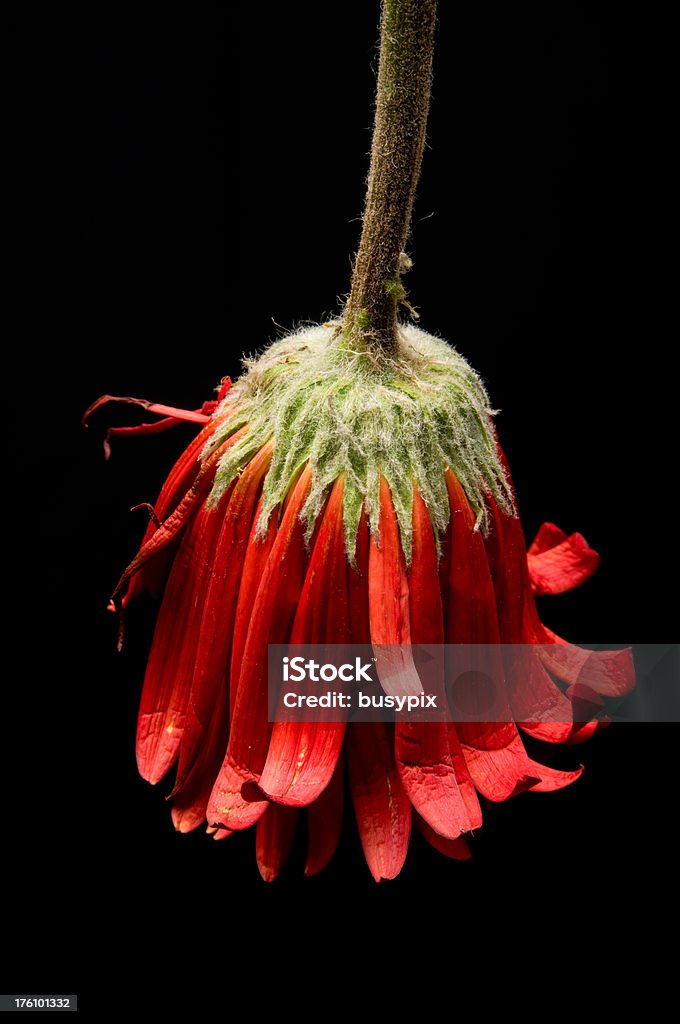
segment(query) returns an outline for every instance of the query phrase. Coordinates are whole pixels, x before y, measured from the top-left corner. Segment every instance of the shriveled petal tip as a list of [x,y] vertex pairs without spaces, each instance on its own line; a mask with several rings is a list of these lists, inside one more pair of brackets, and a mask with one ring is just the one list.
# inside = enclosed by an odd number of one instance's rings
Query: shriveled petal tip
[[256,855],[259,872],[264,881],[271,882],[278,876],[289,854],[294,838],[298,812],[272,803],[258,823],[256,834]]
[[96,400],[86,411],[82,418],[82,426],[88,426],[88,419],[97,409],[110,402],[133,404],[163,418],[153,421],[146,421],[136,425],[111,427],[107,430],[103,444],[106,461],[111,457],[111,439],[115,437],[155,435],[165,432],[184,422],[208,425],[208,435],[214,430],[218,420],[222,422],[231,414],[231,410],[213,418],[219,401],[223,395],[221,390],[220,399],[204,402],[201,408],[196,410],[187,410],[134,398],[105,395]]
[[584,767],[582,766],[573,771],[564,771],[556,770],[532,761],[530,764],[536,769],[535,773],[538,777],[536,781],[527,787],[530,792],[553,792],[564,788],[570,785],[578,779],[583,773]]
[[207,415],[203,409],[197,410],[187,410],[158,403],[154,403],[144,399],[107,395],[102,395],[90,405],[83,415],[81,423],[85,426],[90,416],[103,405],[111,403],[120,403],[136,405],[154,414],[182,421],[204,424],[209,419],[212,411]]
[[431,828],[420,816],[416,815],[415,822],[418,829],[428,843],[438,852],[451,859],[463,861],[470,861],[472,856],[468,842],[464,838],[450,839],[444,838]]
[[587,543],[584,537],[576,532],[568,537],[554,524],[544,523],[527,553],[527,559],[529,574],[533,591],[536,595],[562,593],[577,587],[593,575],[600,563],[600,556]]

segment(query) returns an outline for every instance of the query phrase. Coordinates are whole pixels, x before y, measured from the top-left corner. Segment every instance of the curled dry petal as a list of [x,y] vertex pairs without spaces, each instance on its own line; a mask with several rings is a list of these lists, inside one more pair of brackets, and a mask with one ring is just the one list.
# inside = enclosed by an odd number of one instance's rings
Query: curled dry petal
[[575,533],[568,537],[554,524],[544,523],[527,553],[528,570],[533,591],[538,595],[563,593],[580,585],[592,576],[599,566],[600,557],[588,544],[581,534]]

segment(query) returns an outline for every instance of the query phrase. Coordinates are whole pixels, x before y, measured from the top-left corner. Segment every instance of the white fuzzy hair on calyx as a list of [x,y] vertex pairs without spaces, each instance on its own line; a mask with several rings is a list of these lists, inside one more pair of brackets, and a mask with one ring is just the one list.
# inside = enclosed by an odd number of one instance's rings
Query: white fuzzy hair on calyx
[[437,541],[445,530],[451,514],[444,472],[451,467],[461,484],[482,528],[486,526],[486,496],[490,493],[504,510],[514,512],[512,492],[500,461],[488,398],[480,378],[463,357],[443,341],[412,325],[398,327],[398,354],[378,360],[363,348],[356,351],[329,326],[314,326],[275,341],[259,358],[245,360],[245,374],[226,395],[218,412],[232,413],[202,454],[207,455],[245,424],[247,432],[221,456],[212,495],[216,501],[259,449],[270,439],[273,443],[272,461],[264,483],[258,533],[264,534],[271,513],[280,506],[301,467],[308,463],[311,469],[311,488],[302,512],[309,538],[332,484],[340,475],[344,476],[344,530],[348,558],[353,559],[362,506],[366,511],[372,532],[378,538],[380,478],[384,476],[391,490],[407,563],[411,554],[413,486],[417,487],[429,511]]

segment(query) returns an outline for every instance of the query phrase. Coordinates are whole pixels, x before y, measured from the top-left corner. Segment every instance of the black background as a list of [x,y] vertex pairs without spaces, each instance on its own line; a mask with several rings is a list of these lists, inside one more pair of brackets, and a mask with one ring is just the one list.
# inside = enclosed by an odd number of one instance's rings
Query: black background
[[[240,957],[266,959],[272,942],[288,948],[344,925],[363,936],[394,934],[422,949],[438,929],[489,928],[488,941],[503,941],[502,923],[515,915],[531,922],[537,948],[557,925],[592,917],[611,930],[624,904],[642,914],[663,896],[671,854],[663,823],[673,806],[675,726],[619,726],[582,748],[548,752],[555,765],[586,764],[584,778],[562,794],[523,797],[489,810],[469,866],[447,862],[415,839],[400,879],[377,887],[366,870],[350,815],[336,859],[318,880],[301,879],[301,849],[274,886],[259,881],[250,834],[221,843],[173,834],[163,783],[155,791],[137,778],[134,760],[135,713],[152,622],[149,605],[130,615],[127,650],[118,657],[106,600],[144,525],[126,509],[154,497],[191,429],[132,442],[121,438],[105,466],[100,445],[106,424],[134,421],[134,412],[101,414],[84,433],[79,414],[99,393],[128,394],[191,408],[201,405],[224,373],[238,375],[240,354],[256,350],[287,327],[337,313],[358,237],[374,81],[377,4],[352,2],[336,17],[325,4],[253,6],[247,11],[188,10],[90,16],[19,30],[8,90],[10,269],[6,276],[13,361],[6,375],[7,588],[18,615],[5,640],[19,651],[7,685],[19,708],[7,718],[6,818],[7,912],[15,937],[4,987],[100,993],[107,979],[118,978],[119,996],[140,976],[144,996],[167,986],[169,974],[148,976],[150,960],[161,957],[178,992],[191,987],[180,967],[205,946],[221,949],[238,933]],[[583,533],[603,557],[598,576],[574,594],[543,600],[544,620],[570,639],[618,643],[669,641],[677,619],[671,590],[677,517],[666,482],[675,469],[670,436],[671,382],[664,365],[673,334],[660,310],[670,277],[664,262],[666,125],[655,80],[655,48],[665,29],[594,5],[476,6],[442,5],[429,136],[410,247],[415,264],[407,282],[423,326],[455,343],[487,381],[515,478],[527,537],[546,519]]]

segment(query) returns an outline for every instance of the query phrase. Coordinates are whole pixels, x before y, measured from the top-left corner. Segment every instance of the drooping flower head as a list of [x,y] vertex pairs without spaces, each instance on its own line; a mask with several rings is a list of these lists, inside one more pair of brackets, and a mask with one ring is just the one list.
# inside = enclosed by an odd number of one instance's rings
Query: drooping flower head
[[[540,624],[533,593],[560,592],[585,580],[599,561],[580,535],[568,538],[552,525],[543,526],[527,557],[508,468],[499,449],[486,392],[471,366],[447,344],[414,327],[400,327],[397,356],[376,370],[367,352],[348,350],[340,331],[319,326],[277,341],[224,395],[167,479],[140,551],[121,581],[115,600],[121,604],[144,585],[163,596],[142,693],[137,736],[139,772],[154,784],[175,767],[172,815],[183,833],[206,823],[217,839],[256,826],[258,864],[265,879],[275,878],[288,852],[301,811],[308,817],[307,874],[322,870],[338,842],[344,789],[349,789],[368,865],[376,879],[395,877],[404,862],[413,823],[436,849],[456,859],[469,856],[465,837],[483,824],[479,796],[499,802],[524,791],[543,792],[561,788],[577,778],[581,770],[557,771],[528,757],[520,732],[551,742],[578,743],[604,724],[599,719],[582,724],[585,705],[629,690],[633,680],[629,652],[594,653],[565,644]],[[268,722],[267,675],[269,643],[536,644],[534,655],[505,666],[507,708],[497,722]],[[552,711],[539,721],[532,713],[535,705]]]
[[[526,554],[509,471],[497,441],[487,395],[477,375],[460,355],[441,340],[397,321],[399,307],[409,307],[401,277],[410,265],[405,248],[424,143],[430,89],[436,0],[383,0],[375,124],[362,233],[345,312],[339,322],[292,335],[272,345],[213,406],[192,413],[141,403],[165,418],[152,429],[164,429],[183,417],[205,425],[173,469],[155,506],[143,544],[113,596],[120,609],[143,587],[163,596],[141,696],[136,754],[142,776],[156,784],[175,768],[172,813],[177,830],[188,832],[205,822],[219,840],[255,826],[257,862],[265,880],[275,878],[288,852],[300,813],[307,815],[307,874],[315,874],[327,864],[339,839],[344,791],[350,794],[366,859],[376,880],[394,878],[404,862],[413,824],[437,850],[455,859],[470,856],[465,837],[482,825],[481,797],[500,802],[524,791],[543,792],[563,788],[581,773],[551,769],[527,755],[521,732],[547,742],[580,743],[604,723],[592,714],[606,696],[619,696],[633,685],[630,652],[587,652],[558,639],[540,623],[533,594],[559,592],[586,580],[599,560],[583,539],[546,524]],[[462,721],[273,721],[268,714],[268,651],[270,644],[394,644],[406,678],[419,678],[412,645],[485,645],[499,652],[494,674],[499,689],[491,722],[479,713]],[[467,703],[480,707],[482,694],[467,672]]]

